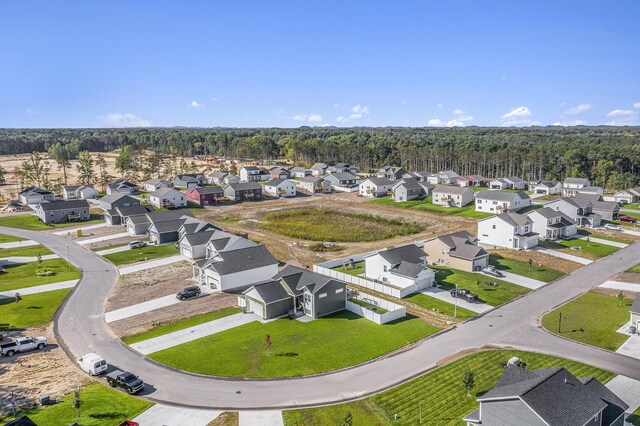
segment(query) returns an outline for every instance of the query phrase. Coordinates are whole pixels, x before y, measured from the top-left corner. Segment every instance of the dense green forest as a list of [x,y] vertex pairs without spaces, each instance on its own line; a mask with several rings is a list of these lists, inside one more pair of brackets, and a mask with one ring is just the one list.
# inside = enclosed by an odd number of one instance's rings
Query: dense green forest
[[249,129],[211,128],[55,129],[0,129],[0,154],[14,154],[46,151],[56,144],[74,144],[74,151],[109,151],[129,145],[136,149],[149,149],[161,153],[190,156],[201,155],[261,160],[285,157],[299,164],[349,162],[364,170],[372,170],[386,164],[402,166],[410,170],[434,171],[452,169],[462,175],[479,174],[489,177],[514,175],[527,179],[561,179],[566,176],[589,177],[598,185],[617,189],[640,183],[640,127],[590,127],[568,128],[557,127],[517,128],[303,128],[295,129],[271,128]]

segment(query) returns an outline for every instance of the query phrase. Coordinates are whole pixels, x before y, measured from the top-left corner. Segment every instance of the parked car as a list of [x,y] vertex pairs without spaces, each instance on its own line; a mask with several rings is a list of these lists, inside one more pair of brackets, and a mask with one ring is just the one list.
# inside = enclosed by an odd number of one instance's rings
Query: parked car
[[475,294],[466,289],[452,289],[450,292],[451,297],[456,298],[460,298],[465,300],[469,303],[476,303],[479,297]]
[[147,243],[143,241],[131,241],[133,242],[129,242],[129,245],[130,249],[134,249],[146,247],[147,245]]
[[12,356],[19,352],[26,352],[34,350],[41,350],[47,345],[47,341],[46,337],[41,336],[36,338],[28,336],[16,339],[12,342],[8,343],[0,344],[0,354],[8,356]]
[[108,384],[112,387],[117,387],[122,389],[126,391],[127,393],[132,394],[138,393],[140,391],[144,388],[144,382],[131,372],[118,370],[115,370],[106,376]]
[[626,216],[622,215],[624,216],[618,216],[617,220],[630,223],[636,223],[637,221],[638,220],[632,217]]
[[105,359],[101,356],[97,354],[93,353],[89,353],[77,359],[77,362],[81,369],[89,374],[94,376],[99,375],[107,371],[108,365]]
[[613,224],[605,224],[604,227],[605,229],[617,231],[621,231],[621,227]]
[[504,274],[493,266],[488,266],[484,268],[483,267],[482,272],[484,274],[500,278],[500,277],[504,277]]
[[201,290],[199,286],[195,285],[194,286],[190,286],[183,289],[179,291],[176,295],[176,297],[180,300],[184,300],[192,298],[197,297],[201,294]]

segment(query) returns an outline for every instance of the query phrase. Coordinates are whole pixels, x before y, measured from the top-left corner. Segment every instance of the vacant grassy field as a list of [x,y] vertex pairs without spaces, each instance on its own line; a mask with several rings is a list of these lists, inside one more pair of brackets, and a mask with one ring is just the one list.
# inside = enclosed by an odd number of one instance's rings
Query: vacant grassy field
[[[581,252],[590,254],[597,257],[601,257],[606,256],[620,249],[619,248],[604,244],[591,241],[587,242],[586,239],[582,239],[574,238],[575,239],[561,240],[553,242],[549,241],[545,241],[538,243],[542,246],[553,249],[565,251],[579,256]],[[581,248],[581,250],[572,250],[570,249],[575,246]]]
[[333,269],[339,272],[344,273],[351,275],[357,276],[363,274],[364,272],[365,261],[361,261],[359,262],[355,262],[354,264],[354,268],[351,268],[342,266],[334,268]]
[[5,330],[13,328],[26,328],[44,324],[51,322],[58,307],[72,289],[62,289],[30,295],[25,295],[19,303],[15,303],[14,298],[0,298],[0,330]]
[[[478,408],[476,398],[494,387],[503,372],[502,364],[514,355],[526,362],[528,369],[538,369],[562,366],[578,377],[594,376],[605,383],[616,376],[609,372],[569,360],[540,354],[517,351],[505,351],[493,350],[470,355],[404,384],[369,398],[349,403],[324,407],[287,411],[283,412],[285,426],[309,426],[340,425],[347,412],[351,412],[354,425],[416,425],[421,424],[431,426],[464,426],[461,418]],[[471,393],[472,397],[467,397],[462,384],[462,375],[467,368],[475,372],[475,386]],[[420,410],[422,415],[422,423],[420,423]],[[393,419],[397,413],[398,419]]]
[[[438,328],[430,325],[415,317],[410,317],[382,325],[378,325],[347,311],[306,323],[289,318],[281,319],[265,324],[257,321],[181,345],[151,354],[151,358],[168,365],[188,371],[218,376],[247,377],[275,377],[298,376],[330,371],[364,362],[437,332]],[[272,346],[269,352],[265,347],[265,337],[268,333],[271,337]],[[212,354],[216,353],[216,362],[201,362]]]
[[481,212],[476,212],[474,202],[461,208],[440,206],[432,203],[432,197],[428,197],[421,200],[415,200],[403,202],[396,202],[390,198],[381,198],[369,201],[372,203],[392,206],[401,208],[421,210],[443,215],[454,216],[460,216],[479,219],[490,217],[492,214]]
[[0,234],[0,243],[6,243],[11,242],[24,241],[25,239],[18,237],[13,236],[4,234]]
[[529,271],[529,266],[527,262],[523,262],[511,259],[504,258],[497,254],[491,254],[490,257],[489,263],[497,268],[496,269],[524,276],[544,282],[550,282],[559,278],[565,275],[564,273],[551,268],[537,266],[534,261]]
[[423,231],[422,227],[414,223],[400,220],[389,219],[374,215],[349,213],[323,209],[302,208],[285,211],[268,213],[264,218],[261,226],[265,229],[295,238],[317,241],[352,242],[375,241],[386,239],[401,235],[408,235]]
[[640,203],[627,203],[629,204],[625,204],[622,208],[627,209],[633,209],[640,210]]
[[47,276],[37,277],[35,272],[39,269],[37,262],[31,262],[22,264],[4,265],[4,271],[0,273],[0,291],[6,291],[52,283],[77,279],[80,277],[80,272],[72,265],[69,269],[69,264],[62,259],[43,260],[40,268],[52,270],[53,275]]
[[132,249],[120,252],[108,254],[103,256],[115,265],[120,265],[171,256],[179,254],[179,250],[172,244],[166,244],[162,245],[151,245],[138,249]]
[[640,264],[638,264],[627,270],[627,272],[631,272],[640,273]]
[[[613,351],[617,350],[629,337],[616,332],[624,323],[629,321],[629,308],[634,300],[630,298],[625,298],[619,307],[617,297],[594,292],[588,292],[583,295],[549,313],[543,317],[542,324],[547,330],[567,338]],[[558,333],[559,313],[563,314],[560,333]]]
[[[403,299],[411,302],[426,309],[438,312],[454,317],[454,299],[451,299],[453,303],[448,303],[421,293],[415,293]],[[462,320],[470,318],[478,314],[474,312],[466,309],[463,306],[466,302],[459,301],[457,309],[457,319]]]
[[72,394],[65,396],[60,403],[52,406],[30,410],[22,413],[28,415],[38,426],[55,426],[75,423],[85,426],[107,426],[116,425],[125,420],[131,420],[154,404],[148,401],[130,396],[123,392],[119,392],[101,384],[93,384],[81,389],[80,394],[82,401],[79,418],[76,418],[76,410],[71,406]]
[[82,222],[60,223],[62,224],[49,225],[42,223],[35,215],[28,214],[24,215],[0,217],[0,226],[4,226],[23,229],[38,230],[49,229],[61,227],[82,226],[103,221],[103,216],[94,214],[91,214],[91,220]]
[[41,245],[34,245],[30,246],[11,248],[0,248],[0,258],[15,257],[36,257],[39,255],[45,256],[43,255],[53,254],[53,252],[47,248]]
[[146,340],[163,335],[218,319],[241,312],[241,308],[235,307],[199,315],[154,327],[146,332],[124,337],[122,340],[127,344],[131,344]]
[[[448,290],[454,289],[457,283],[459,289],[463,288],[477,294],[481,300],[490,305],[495,306],[499,305],[531,291],[530,289],[510,283],[479,273],[473,273],[451,269],[433,266],[432,268],[436,270],[436,279],[441,288]],[[498,286],[492,286],[485,284],[485,281],[497,282]],[[476,285],[480,279],[480,286]]]

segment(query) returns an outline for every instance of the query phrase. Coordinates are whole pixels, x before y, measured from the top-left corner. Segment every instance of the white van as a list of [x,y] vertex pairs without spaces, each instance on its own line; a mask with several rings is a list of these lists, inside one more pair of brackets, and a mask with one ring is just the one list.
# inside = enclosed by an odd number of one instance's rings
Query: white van
[[105,359],[99,355],[94,353],[89,353],[77,359],[78,364],[82,370],[92,375],[99,375],[107,371],[108,365]]

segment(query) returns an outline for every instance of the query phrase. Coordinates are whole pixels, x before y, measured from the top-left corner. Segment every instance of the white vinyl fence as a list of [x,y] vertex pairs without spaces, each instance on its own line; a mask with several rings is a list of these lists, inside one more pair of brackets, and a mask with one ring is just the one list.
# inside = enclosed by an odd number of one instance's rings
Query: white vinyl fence
[[406,311],[405,307],[375,296],[360,292],[356,297],[361,300],[367,303],[384,309],[388,311],[382,314],[362,306],[354,302],[347,300],[346,305],[347,310],[378,324],[384,324],[406,316]]

